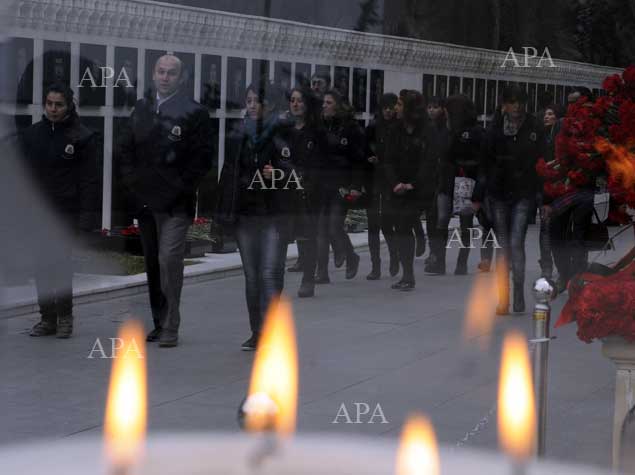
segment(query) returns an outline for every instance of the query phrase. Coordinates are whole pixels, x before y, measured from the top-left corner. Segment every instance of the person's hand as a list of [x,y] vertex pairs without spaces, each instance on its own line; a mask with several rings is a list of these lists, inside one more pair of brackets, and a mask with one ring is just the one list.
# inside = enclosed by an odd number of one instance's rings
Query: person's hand
[[367,158],[368,162],[372,164],[377,164],[379,161],[377,157],[376,156],[372,156]]
[[263,174],[264,178],[269,180],[270,179],[272,178],[274,168],[273,167],[271,164],[268,164],[264,166],[263,170]]
[[356,199],[360,197],[362,193],[359,191],[355,189],[351,189],[349,193],[350,196],[354,199]]
[[472,204],[472,208],[474,212],[474,213],[478,213],[480,211],[481,207],[481,202],[475,201],[473,201]]
[[403,183],[399,183],[393,188],[393,192],[396,194],[401,195],[405,193],[406,189],[405,190],[405,186]]
[[542,208],[542,212],[544,217],[547,218],[549,217],[553,210],[551,206],[549,205],[543,205]]
[[404,188],[406,191],[410,191],[414,189],[414,186],[412,184],[408,183],[406,183],[405,185],[404,183]]

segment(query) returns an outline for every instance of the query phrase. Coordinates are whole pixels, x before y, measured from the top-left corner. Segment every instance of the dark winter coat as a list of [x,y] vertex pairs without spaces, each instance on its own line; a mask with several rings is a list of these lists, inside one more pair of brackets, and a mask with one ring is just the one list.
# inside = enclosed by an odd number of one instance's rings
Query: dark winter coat
[[346,118],[335,118],[324,121],[326,132],[326,153],[327,159],[325,171],[323,177],[326,189],[332,192],[341,187],[354,189],[361,191],[368,166],[367,157],[365,157],[365,148],[363,131],[355,120]]
[[483,145],[479,177],[472,199],[481,203],[486,193],[492,198],[496,200],[516,201],[520,199],[527,199],[536,200],[541,191],[541,184],[536,172],[536,161],[543,156],[545,147],[544,126],[531,115],[527,114],[523,123],[515,136],[504,136],[502,118],[493,123],[486,133]]
[[154,97],[141,99],[136,104],[128,125],[120,136],[117,157],[119,168],[123,182],[133,196],[133,213],[138,214],[145,208],[157,212],[186,212],[189,216],[194,216],[197,188],[200,181],[208,172],[212,166],[214,143],[211,122],[206,108],[184,95],[178,93],[158,107]]
[[45,117],[40,121],[23,130],[20,135],[20,144],[24,159],[45,199],[55,211],[66,216],[76,223],[81,230],[92,230],[98,224],[95,218],[98,207],[99,175],[96,161],[98,154],[96,135],[80,123],[79,117],[73,113],[59,123],[52,123]]
[[394,127],[395,121],[376,120],[370,123],[366,129],[366,152],[365,154],[367,159],[373,156],[377,157],[378,162],[369,166],[365,179],[366,186],[370,193],[377,193],[385,191],[386,186],[383,165],[386,144],[389,139],[390,130]]
[[454,178],[458,176],[463,176],[477,180],[480,164],[482,143],[484,138],[485,131],[480,125],[472,125],[460,129],[455,132],[450,132],[448,135],[449,140],[447,148],[441,161],[439,172],[439,185],[438,192],[452,196],[454,191]]
[[[385,148],[385,156],[383,168],[386,180],[387,192],[389,199],[405,200],[416,204],[421,207],[425,206],[432,198],[436,185],[436,158],[429,146],[431,141],[427,126],[423,124],[416,127],[412,133],[408,133],[404,125],[400,123],[395,125],[391,132]],[[393,194],[394,187],[400,182],[413,184],[414,189],[402,195]]]

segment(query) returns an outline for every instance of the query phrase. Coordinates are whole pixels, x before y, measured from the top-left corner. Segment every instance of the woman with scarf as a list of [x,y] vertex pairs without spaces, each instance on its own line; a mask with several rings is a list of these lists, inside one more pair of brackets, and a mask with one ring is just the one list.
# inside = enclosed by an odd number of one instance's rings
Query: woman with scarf
[[364,176],[367,165],[364,155],[364,143],[363,132],[354,118],[352,109],[341,95],[336,90],[331,90],[324,95],[322,110],[322,115],[326,138],[326,159],[323,180],[324,198],[320,215],[318,234],[318,257],[316,283],[321,284],[330,282],[328,273],[329,241],[333,243],[335,255],[343,258],[334,264],[339,267],[346,261],[346,279],[352,279],[356,276],[359,266],[360,256],[355,252],[349,237],[344,228],[344,223],[348,207],[345,200],[358,200],[362,193]]
[[278,106],[282,94],[275,85],[263,81],[248,86],[245,98],[247,115],[240,127],[230,133],[227,140],[226,158],[219,183],[219,198],[215,219],[220,225],[233,228],[237,240],[245,277],[247,305],[252,336],[241,345],[243,351],[252,351],[256,349],[265,314],[270,304],[283,291],[286,254],[290,233],[287,202],[288,190],[281,189],[286,185],[274,178],[280,178],[280,172],[274,169],[284,157],[278,155],[286,152],[278,149],[274,140],[279,124]]
[[426,138],[426,112],[423,96],[416,91],[408,91],[402,96],[403,108],[403,120],[395,126],[386,145],[384,166],[388,197],[389,219],[395,233],[395,240],[403,273],[400,281],[392,285],[393,290],[408,291],[415,289],[414,263],[415,251],[415,242],[414,229],[419,219],[420,211],[431,190],[430,177],[434,175],[435,164],[428,151],[428,144]]
[[513,281],[513,312],[524,312],[525,243],[529,214],[535,210],[537,197],[541,191],[541,184],[535,169],[538,158],[544,155],[544,126],[526,111],[527,93],[516,85],[506,87],[503,92],[501,114],[486,133],[478,180],[472,198],[475,211],[479,212],[485,193],[491,198],[495,235],[501,247],[496,254],[499,301],[496,311],[499,315],[509,314],[509,267],[511,262]]

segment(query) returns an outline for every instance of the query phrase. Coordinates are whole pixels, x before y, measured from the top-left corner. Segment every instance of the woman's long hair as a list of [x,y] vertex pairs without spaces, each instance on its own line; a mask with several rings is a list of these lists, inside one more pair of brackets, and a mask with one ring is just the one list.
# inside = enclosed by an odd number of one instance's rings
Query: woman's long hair
[[401,97],[403,104],[403,116],[404,122],[419,126],[425,123],[427,116],[427,114],[424,97],[420,92],[413,90],[407,90]]
[[319,100],[309,88],[296,86],[289,91],[288,95],[288,99],[290,102],[291,97],[294,92],[298,92],[302,97],[305,107],[305,123],[308,127],[312,128],[318,125],[320,122],[321,104]]
[[456,133],[463,129],[473,126],[477,121],[477,114],[475,105],[467,96],[460,94],[449,96],[445,101],[445,108],[447,111],[448,124],[451,131]]
[[334,89],[331,89],[324,94],[324,96],[330,95],[335,100],[336,106],[336,110],[335,119],[344,122],[354,120],[354,110],[346,98],[338,91]]

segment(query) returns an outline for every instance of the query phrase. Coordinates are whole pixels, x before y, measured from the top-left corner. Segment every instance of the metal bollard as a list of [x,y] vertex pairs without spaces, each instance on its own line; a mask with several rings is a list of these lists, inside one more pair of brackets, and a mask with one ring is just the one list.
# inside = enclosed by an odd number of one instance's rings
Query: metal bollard
[[533,355],[533,374],[537,416],[537,456],[542,458],[545,454],[546,444],[547,398],[548,354],[550,338],[550,302],[556,295],[556,286],[546,278],[539,278],[534,284],[532,289],[536,302],[533,313],[534,331],[534,337],[530,342],[536,345]]

